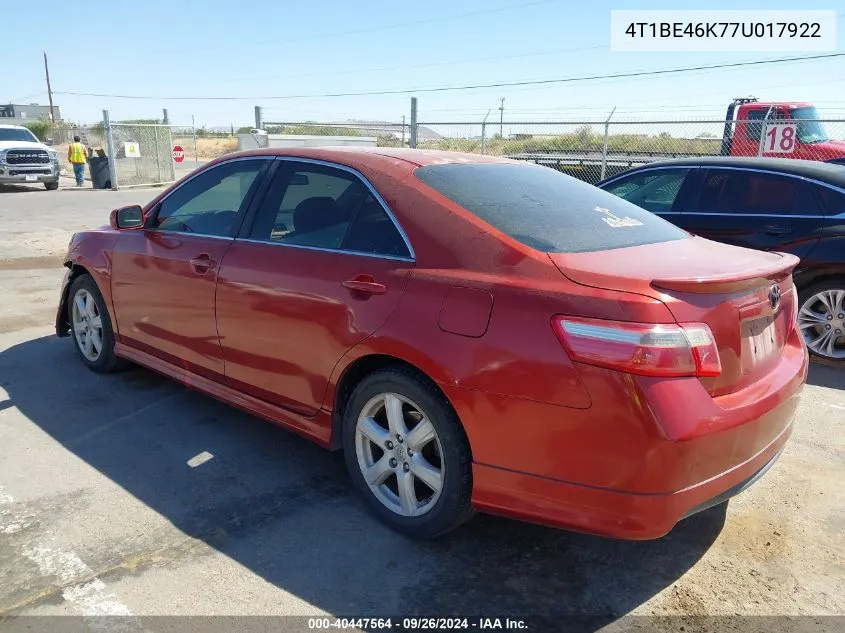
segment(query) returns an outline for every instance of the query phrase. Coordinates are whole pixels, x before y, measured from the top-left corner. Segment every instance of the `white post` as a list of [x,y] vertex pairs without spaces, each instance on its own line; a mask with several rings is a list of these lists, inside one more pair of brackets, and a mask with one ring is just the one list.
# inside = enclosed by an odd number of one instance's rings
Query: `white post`
[[106,137],[106,141],[108,157],[108,162],[109,174],[111,182],[111,190],[117,190],[118,186],[115,150],[108,110],[104,109],[103,114],[104,132]]
[[609,127],[610,120],[617,106],[614,106],[605,122],[604,138],[602,154],[602,158],[600,180],[605,179],[608,147]]

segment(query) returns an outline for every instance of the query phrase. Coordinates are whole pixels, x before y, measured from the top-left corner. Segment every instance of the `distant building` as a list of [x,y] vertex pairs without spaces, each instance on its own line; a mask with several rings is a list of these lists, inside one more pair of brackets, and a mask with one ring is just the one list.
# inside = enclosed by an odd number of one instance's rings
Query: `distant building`
[[[7,119],[14,119],[20,122],[30,121],[42,119],[50,120],[50,106],[32,103],[28,105],[11,104],[5,105],[0,105],[0,119],[5,119],[4,123],[10,124],[14,122]],[[60,111],[58,106],[53,107],[56,121],[61,121],[61,116]]]

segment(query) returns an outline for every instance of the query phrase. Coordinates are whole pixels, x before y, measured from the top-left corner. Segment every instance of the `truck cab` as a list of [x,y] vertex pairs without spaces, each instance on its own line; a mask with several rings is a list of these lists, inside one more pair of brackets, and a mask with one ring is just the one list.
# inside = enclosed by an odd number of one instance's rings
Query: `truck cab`
[[[722,143],[721,154],[725,156],[760,156],[823,161],[831,161],[845,158],[845,141],[830,139],[816,107],[809,102],[762,102],[753,97],[736,99],[728,107]],[[794,136],[791,132],[780,148],[773,146],[774,134],[769,138],[763,138],[767,123],[794,123]]]
[[47,190],[58,190],[60,171],[58,153],[39,141],[33,133],[25,127],[12,125],[0,125],[0,185],[23,183],[43,183]]

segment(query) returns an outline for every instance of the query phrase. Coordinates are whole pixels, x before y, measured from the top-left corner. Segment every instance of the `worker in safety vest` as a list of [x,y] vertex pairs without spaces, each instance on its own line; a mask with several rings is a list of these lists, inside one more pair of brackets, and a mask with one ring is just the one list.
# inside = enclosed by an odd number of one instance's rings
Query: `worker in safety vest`
[[85,174],[85,165],[87,161],[87,149],[81,141],[80,136],[73,136],[73,142],[68,149],[68,161],[72,164],[77,185],[79,187],[83,186]]

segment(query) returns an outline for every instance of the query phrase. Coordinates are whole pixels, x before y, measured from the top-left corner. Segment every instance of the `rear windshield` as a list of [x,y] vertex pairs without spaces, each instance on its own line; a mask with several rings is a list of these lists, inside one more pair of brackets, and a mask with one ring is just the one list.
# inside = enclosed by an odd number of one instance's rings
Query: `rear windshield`
[[614,195],[550,168],[526,164],[471,164],[443,164],[420,167],[414,172],[417,178],[494,227],[531,248],[550,253],[571,253],[606,250],[681,239],[690,235],[657,216]]

